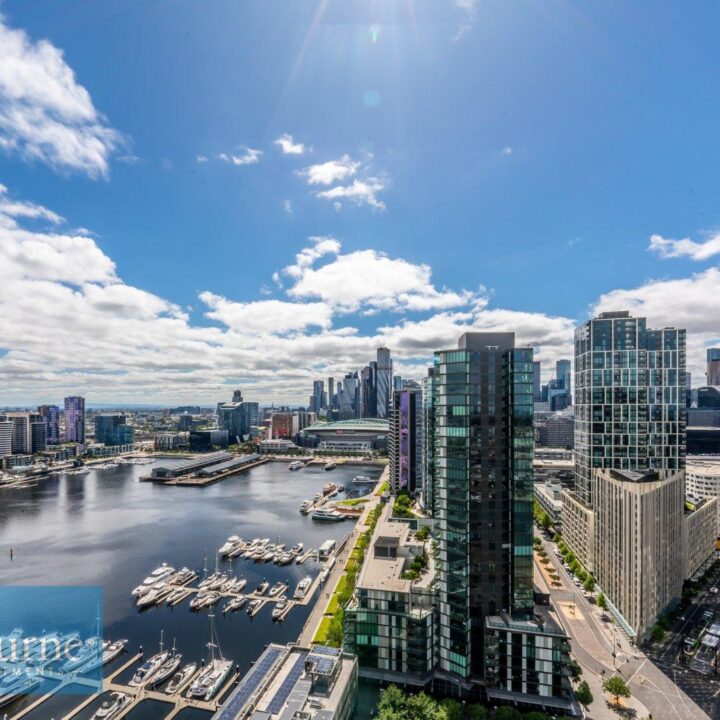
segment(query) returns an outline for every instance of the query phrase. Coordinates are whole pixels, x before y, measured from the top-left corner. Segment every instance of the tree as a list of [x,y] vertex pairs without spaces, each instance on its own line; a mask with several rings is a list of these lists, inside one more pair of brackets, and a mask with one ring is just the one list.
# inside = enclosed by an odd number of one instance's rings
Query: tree
[[542,712],[538,711],[532,711],[527,713],[523,716],[523,720],[550,720],[549,716]]
[[592,703],[594,698],[587,682],[583,680],[580,682],[576,691],[576,696],[579,702],[586,708]]
[[383,690],[378,705],[378,709],[381,716],[384,712],[403,714],[407,712],[407,697],[403,691],[395,685],[392,684]]
[[588,575],[583,585],[584,590],[589,593],[593,593],[595,586],[595,581],[592,576]]
[[573,681],[577,680],[582,673],[583,672],[581,666],[574,660],[570,660],[568,667]]
[[507,706],[502,706],[493,712],[493,720],[522,720],[522,715],[517,709]]
[[607,610],[607,601],[605,595],[601,592],[598,597],[597,599],[597,603],[600,608],[604,610]]
[[403,720],[447,720],[447,716],[445,710],[431,697],[423,692],[417,694],[411,695],[407,698],[407,709]]
[[651,635],[653,641],[659,642],[663,640],[665,636],[665,630],[658,624],[653,627]]
[[560,534],[556,532],[552,539],[553,542],[557,544],[561,542],[562,540],[561,536]]
[[463,720],[463,712],[461,703],[454,699],[448,698],[440,701],[440,706],[445,712],[448,720]]
[[487,709],[483,705],[477,704],[472,704],[466,707],[466,720],[487,720]]
[[630,689],[623,679],[619,675],[614,675],[606,680],[603,684],[603,689],[614,697],[614,704],[617,705],[620,698],[630,698]]
[[540,524],[543,529],[547,532],[552,525],[552,520],[547,512],[543,512],[540,516]]

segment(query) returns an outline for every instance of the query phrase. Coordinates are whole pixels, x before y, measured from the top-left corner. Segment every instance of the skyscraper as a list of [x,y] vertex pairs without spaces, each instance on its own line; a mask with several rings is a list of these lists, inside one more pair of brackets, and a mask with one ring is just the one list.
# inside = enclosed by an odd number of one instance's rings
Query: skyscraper
[[413,495],[420,491],[422,487],[423,454],[422,397],[419,387],[409,387],[401,390],[395,390],[393,394],[389,423],[388,445],[389,465],[389,481],[394,492],[406,491]]
[[536,403],[542,401],[541,378],[541,361],[533,361],[533,399]]
[[375,381],[376,373],[376,364],[374,361],[362,369],[360,374],[361,394],[361,411],[360,416],[364,418],[372,418],[377,417],[377,404],[376,406],[377,397]]
[[381,347],[377,349],[376,372],[375,384],[376,390],[376,412],[378,418],[387,419],[389,415],[392,387],[392,361],[389,349]]
[[575,334],[575,439],[576,493],[585,504],[592,504],[592,469],[613,468],[621,470],[676,470],[684,468],[686,411],[685,404],[685,329],[647,330],[645,318],[632,318],[628,312],[606,312],[577,328]]
[[324,390],[324,380],[317,380],[313,382],[313,391],[309,411],[317,413],[326,406]]
[[94,434],[95,442],[101,443],[108,446],[131,444],[134,439],[134,431],[132,427],[127,424],[125,414],[118,412],[113,413],[102,413],[96,416],[94,422]]
[[423,483],[421,495],[421,503],[430,516],[436,516],[437,509],[436,504],[436,496],[434,450],[435,416],[434,403],[434,368],[429,368],[427,376],[421,381],[423,420],[423,445],[422,452],[423,469],[422,473]]
[[218,428],[228,431],[229,442],[233,444],[243,442],[246,437],[250,435],[251,428],[259,423],[259,406],[257,402],[243,401],[241,390],[234,390],[232,403],[217,403]]
[[333,409],[334,405],[335,388],[334,381],[334,377],[329,377],[327,381],[328,386],[327,397],[327,403],[328,409]]
[[44,418],[36,413],[21,411],[6,412],[0,419],[12,422],[11,443],[12,454],[30,454],[40,452],[46,449],[46,424]]
[[532,459],[533,453],[533,351],[529,348],[515,348],[515,333],[467,333],[460,337],[458,349],[436,352],[434,374],[435,445],[440,567],[440,669],[467,678],[484,676],[485,620],[501,612],[526,620],[533,612],[532,547],[533,489]]
[[572,404],[571,375],[571,361],[567,359],[561,359],[556,362],[556,379],[561,382],[567,396],[567,401],[566,406]]
[[13,424],[10,420],[5,420],[4,416],[0,416],[0,459],[7,456],[11,455],[12,451],[12,438]]
[[52,445],[56,445],[60,443],[60,408],[55,405],[42,405],[38,407],[38,413],[44,418],[46,425],[46,436],[47,444]]
[[65,397],[64,404],[65,426],[65,441],[85,444],[85,398],[78,396]]
[[709,348],[707,351],[707,386],[720,386],[720,348]]

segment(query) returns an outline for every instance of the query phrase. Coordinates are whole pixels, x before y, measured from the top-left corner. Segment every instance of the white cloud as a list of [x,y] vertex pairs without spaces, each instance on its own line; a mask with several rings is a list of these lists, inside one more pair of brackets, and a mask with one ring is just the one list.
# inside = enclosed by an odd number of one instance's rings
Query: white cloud
[[64,219],[56,213],[40,205],[28,202],[14,201],[7,198],[7,189],[4,185],[0,184],[0,223],[3,215],[9,218],[43,219],[49,221],[53,224],[57,225],[63,223]]
[[385,185],[383,181],[377,178],[368,178],[364,180],[355,179],[350,186],[337,186],[329,190],[317,192],[316,197],[335,201],[336,209],[340,209],[337,206],[341,200],[348,200],[357,205],[367,204],[377,209],[384,210],[386,206],[383,201],[378,198],[376,194],[385,189]]
[[231,301],[209,292],[202,292],[199,297],[210,309],[206,316],[222,323],[229,328],[236,331],[265,335],[283,334],[289,331],[302,330],[309,327],[319,327],[327,330],[332,324],[332,309],[324,302],[296,303],[277,300],[264,300],[244,303]]
[[258,163],[263,153],[261,150],[255,149],[245,146],[239,146],[238,148],[239,154],[232,154],[221,153],[217,155],[217,159],[239,166],[246,165],[250,165]]
[[207,156],[203,155],[197,155],[196,158],[196,163],[199,164],[205,164],[209,162],[209,158]]
[[281,148],[283,154],[298,155],[303,155],[306,149],[304,143],[296,143],[291,135],[287,133],[284,133],[273,142]]
[[283,200],[283,208],[286,213],[290,215],[293,215],[293,204],[291,200],[287,198]]
[[[296,257],[296,263],[283,269],[283,273],[295,280],[287,291],[289,296],[298,299],[319,298],[343,313],[362,312],[369,314],[383,310],[427,311],[463,306],[475,301],[480,295],[466,291],[457,292],[445,289],[437,290],[431,282],[431,268],[426,264],[417,265],[400,258],[394,259],[374,250],[361,250],[342,255],[340,243],[336,239],[328,237],[312,238],[314,245],[301,251]],[[332,261],[319,267],[314,267],[316,260],[327,255],[335,255]]]
[[513,151],[512,147],[508,146],[504,146],[501,152],[503,156],[508,156],[512,155]]
[[666,239],[659,235],[655,234],[651,236],[648,251],[655,252],[662,258],[667,258],[688,257],[694,260],[699,261],[707,260],[715,255],[720,254],[720,233],[716,233],[703,242],[696,242],[686,238],[679,240]]
[[43,162],[56,170],[81,172],[93,178],[108,177],[110,157],[125,144],[120,133],[108,125],[106,119],[97,111],[87,90],[77,82],[73,70],[66,64],[62,51],[46,40],[33,41],[24,31],[9,28],[0,15],[0,146],[7,152],[15,153],[27,160]]
[[337,160],[312,165],[302,170],[298,171],[298,174],[304,177],[309,185],[330,185],[334,183],[343,181],[355,175],[361,166],[360,161],[355,161],[348,155],[346,154]]

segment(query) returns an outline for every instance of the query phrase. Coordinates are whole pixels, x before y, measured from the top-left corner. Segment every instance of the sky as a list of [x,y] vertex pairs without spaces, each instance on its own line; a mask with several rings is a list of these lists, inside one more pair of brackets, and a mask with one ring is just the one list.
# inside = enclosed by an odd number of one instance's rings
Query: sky
[[719,5],[711,2],[488,2],[481,0],[260,0],[196,2],[5,0],[0,3],[0,405],[32,405],[82,393],[90,402],[206,404],[228,399],[235,387],[262,403],[307,403],[313,378],[339,377],[366,364],[381,344],[391,349],[398,375],[419,379],[437,349],[452,347],[467,330],[514,330],[519,344],[534,347],[547,381],[560,357],[572,357],[573,330],[597,311],[625,309],[648,318],[648,327],[680,326],[688,329],[688,365],[695,385],[703,384],[705,348],[720,343],[720,96],[717,82]]

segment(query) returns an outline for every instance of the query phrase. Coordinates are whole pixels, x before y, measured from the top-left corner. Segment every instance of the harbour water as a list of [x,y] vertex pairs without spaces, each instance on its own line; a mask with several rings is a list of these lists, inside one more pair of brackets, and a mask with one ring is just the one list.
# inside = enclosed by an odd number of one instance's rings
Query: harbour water
[[[0,581],[5,585],[100,585],[104,594],[103,620],[106,639],[128,638],[128,651],[134,653],[143,645],[146,656],[156,651],[162,629],[167,647],[175,641],[184,661],[201,661],[208,632],[207,612],[191,613],[187,600],[174,608],[160,607],[139,613],[129,592],[162,562],[202,572],[205,554],[209,573],[214,570],[216,551],[231,534],[247,538],[266,537],[289,546],[299,542],[316,549],[327,538],[339,539],[353,527],[350,520],[340,523],[318,523],[298,512],[302,499],[311,499],[330,480],[351,489],[354,475],[380,476],[380,467],[338,465],[331,473],[313,465],[291,473],[285,463],[272,462],[206,487],[167,487],[137,480],[153,467],[128,465],[82,475],[52,476],[33,487],[0,492]],[[270,606],[251,619],[243,611],[223,617],[222,611],[215,614],[223,655],[233,660],[243,674],[268,642],[285,643],[296,639],[310,610],[310,606],[294,607],[282,624],[272,623]],[[219,561],[220,570],[247,578],[250,590],[264,579],[289,581],[291,590],[302,577],[318,574],[321,565],[314,561],[283,567],[240,559]],[[29,720],[60,718],[79,698],[60,694],[25,717]],[[130,720],[162,719],[168,708],[146,701],[129,715]],[[3,709],[10,717],[30,701],[25,699]],[[195,720],[205,716],[192,710],[177,717],[183,720]],[[94,704],[77,718],[87,720],[95,709]]]

